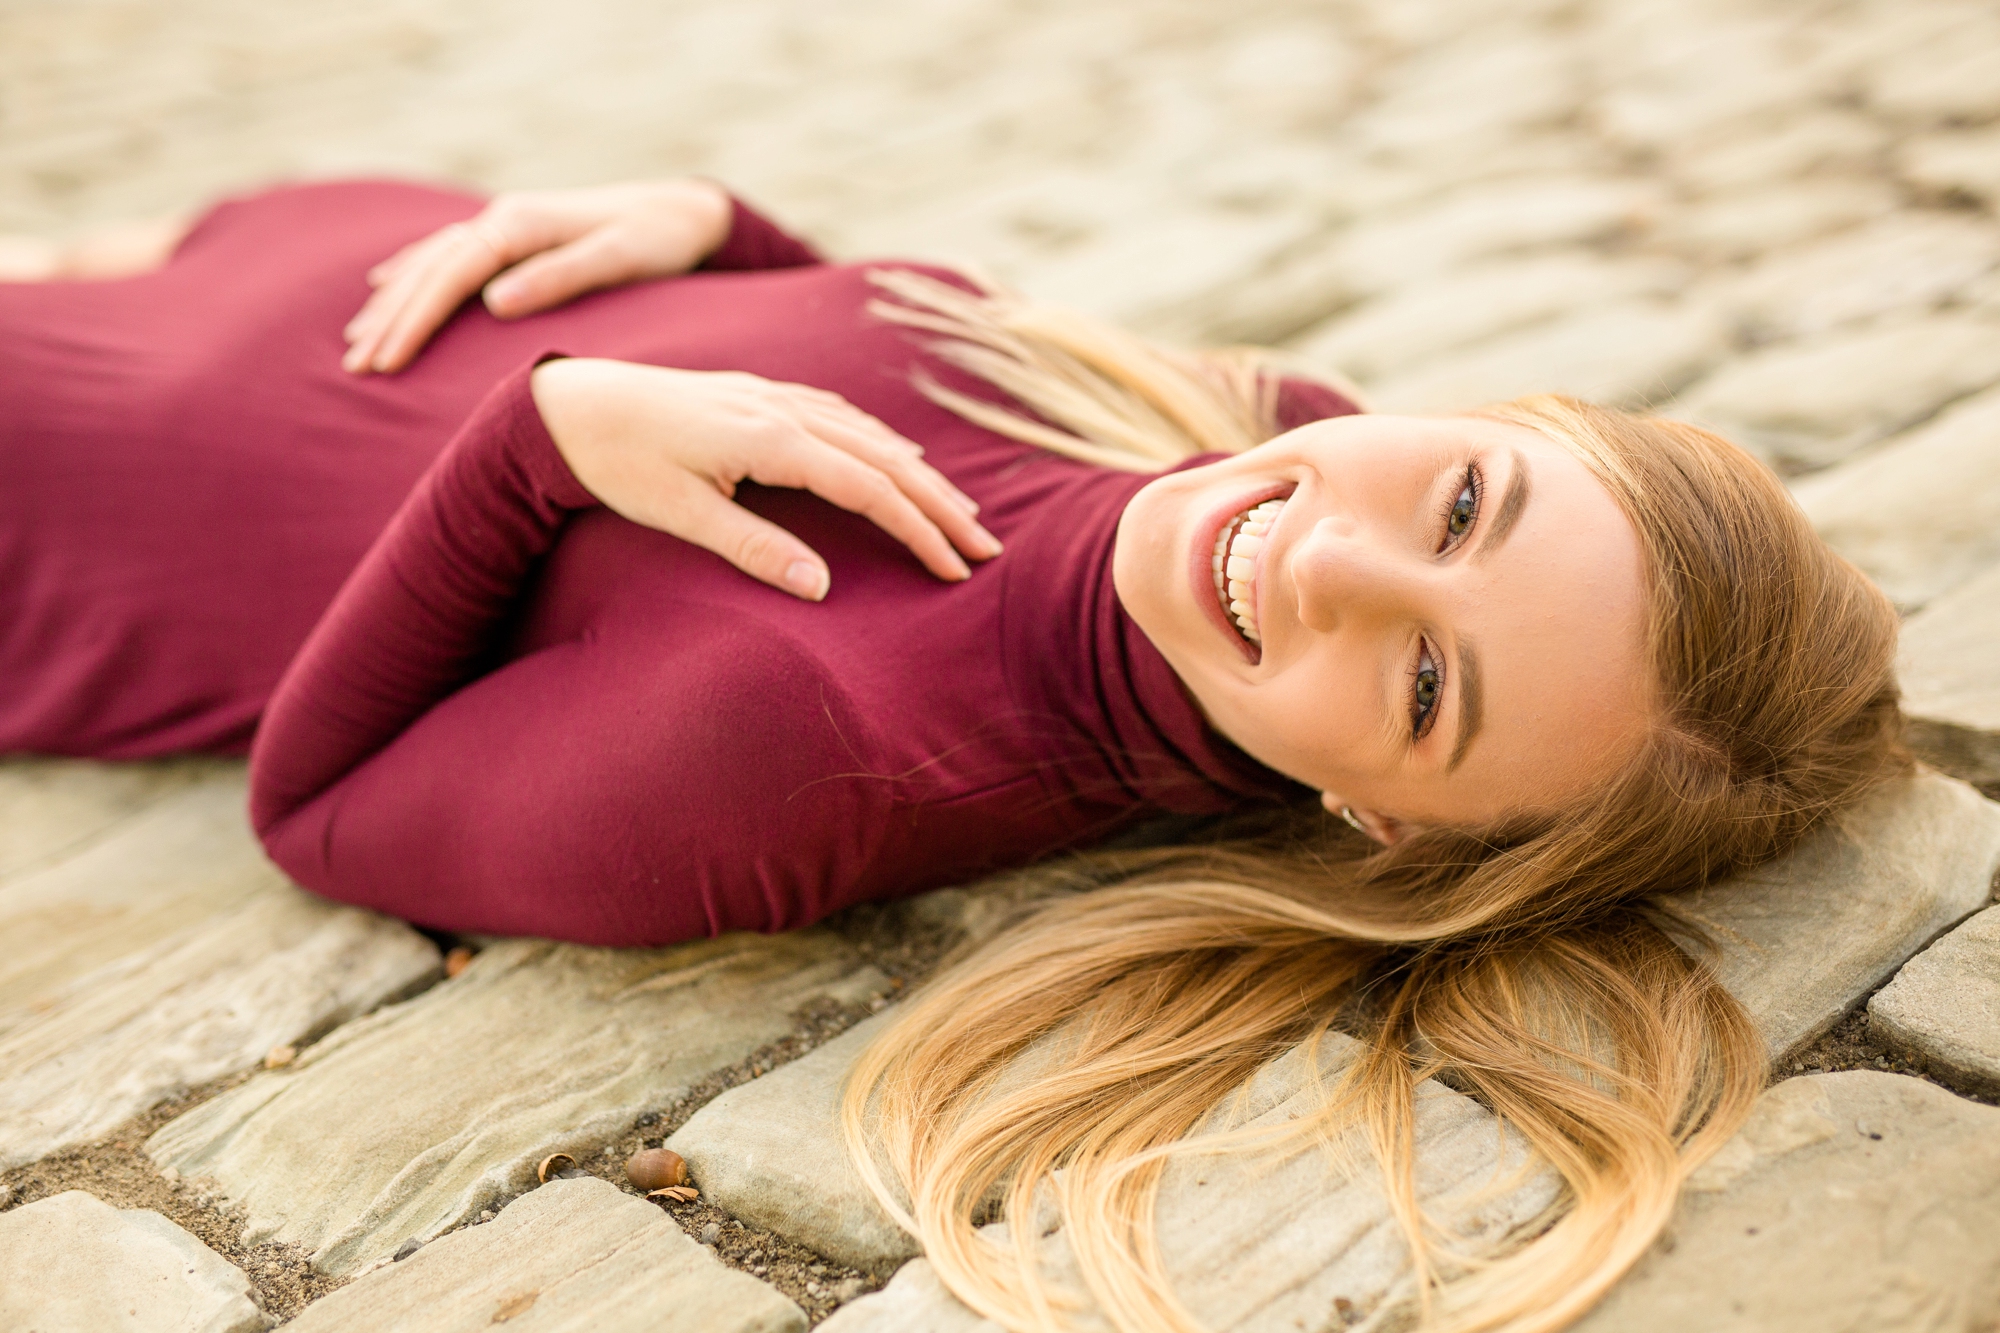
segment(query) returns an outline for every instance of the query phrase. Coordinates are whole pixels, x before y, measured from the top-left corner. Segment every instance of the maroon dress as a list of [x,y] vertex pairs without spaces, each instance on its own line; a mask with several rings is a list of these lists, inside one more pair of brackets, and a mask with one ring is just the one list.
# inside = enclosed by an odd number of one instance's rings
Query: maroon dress
[[[478,209],[475,196],[368,181],[277,190],[215,208],[159,272],[127,281],[0,286],[0,751],[120,757],[252,749],[252,818],[271,856],[307,888],[436,927],[632,945],[800,926],[848,904],[949,883],[1101,837],[1151,813],[1204,813],[1296,792],[1207,727],[1168,666],[1118,604],[1109,575],[1115,523],[1143,477],[1097,469],[1001,438],[931,404],[910,384],[918,366],[974,392],[906,331],[867,316],[867,266],[832,266],[740,205],[726,245],[692,276],[591,295],[561,310],[506,324],[469,305],[404,374],[356,379],[340,370],[341,328],[366,297],[365,269],[409,240]],[[563,353],[756,374],[830,388],[925,446],[929,460],[983,505],[981,519],[1009,548],[960,585],[940,582],[874,525],[804,493],[744,487],[742,503],[797,533],[828,560],[833,590],[813,605],[758,584],[708,552],[608,513],[571,476],[534,411],[526,371]],[[1284,412],[1294,422],[1355,409],[1324,389],[1288,385]]]

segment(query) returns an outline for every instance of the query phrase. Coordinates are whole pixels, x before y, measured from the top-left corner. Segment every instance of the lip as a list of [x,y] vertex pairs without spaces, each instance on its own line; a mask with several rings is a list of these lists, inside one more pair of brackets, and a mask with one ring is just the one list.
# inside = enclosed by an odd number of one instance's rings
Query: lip
[[[1246,640],[1226,615],[1215,594],[1212,570],[1212,560],[1215,543],[1223,528],[1232,518],[1268,500],[1290,497],[1297,490],[1297,482],[1267,483],[1259,488],[1244,490],[1206,510],[1197,525],[1189,556],[1190,585],[1196,602],[1210,622],[1235,648],[1248,664],[1255,665],[1261,662],[1261,647]],[[1260,573],[1264,552],[1257,557],[1260,576],[1257,580],[1258,624],[1265,624],[1263,603],[1264,583]]]

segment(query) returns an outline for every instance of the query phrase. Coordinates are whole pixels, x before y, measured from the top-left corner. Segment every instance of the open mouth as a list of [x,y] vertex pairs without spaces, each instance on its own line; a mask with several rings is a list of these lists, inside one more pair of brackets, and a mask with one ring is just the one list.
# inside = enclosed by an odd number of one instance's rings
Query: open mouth
[[1248,644],[1261,645],[1261,634],[1257,609],[1257,579],[1260,553],[1286,502],[1286,496],[1264,501],[1228,520],[1218,533],[1211,560],[1214,589],[1226,619]]

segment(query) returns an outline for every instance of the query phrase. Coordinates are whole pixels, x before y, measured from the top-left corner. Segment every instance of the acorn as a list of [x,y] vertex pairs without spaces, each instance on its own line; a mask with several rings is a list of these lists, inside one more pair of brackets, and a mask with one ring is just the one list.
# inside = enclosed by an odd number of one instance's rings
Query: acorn
[[576,1160],[568,1153],[554,1153],[543,1159],[537,1167],[537,1175],[538,1183],[546,1184],[552,1173],[558,1173],[563,1169],[556,1166],[557,1161],[567,1162],[571,1170],[577,1166]]
[[639,1190],[649,1192],[670,1187],[688,1185],[690,1178],[685,1160],[677,1153],[665,1148],[656,1148],[637,1151],[626,1161],[625,1168],[628,1179]]

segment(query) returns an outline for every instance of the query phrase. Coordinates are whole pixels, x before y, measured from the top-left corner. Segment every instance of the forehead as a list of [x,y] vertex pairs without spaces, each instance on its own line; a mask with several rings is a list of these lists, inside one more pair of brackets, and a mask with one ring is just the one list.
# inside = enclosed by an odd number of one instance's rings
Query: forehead
[[1647,649],[1648,595],[1643,546],[1634,524],[1589,467],[1563,445],[1525,427],[1479,421],[1501,431],[1531,479],[1531,496],[1505,545],[1490,558],[1486,593],[1467,616],[1477,627],[1486,687],[1485,767],[1495,784],[1512,789],[1514,807],[1576,795],[1631,752],[1650,725],[1653,695]]

